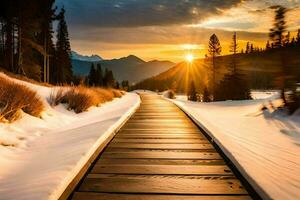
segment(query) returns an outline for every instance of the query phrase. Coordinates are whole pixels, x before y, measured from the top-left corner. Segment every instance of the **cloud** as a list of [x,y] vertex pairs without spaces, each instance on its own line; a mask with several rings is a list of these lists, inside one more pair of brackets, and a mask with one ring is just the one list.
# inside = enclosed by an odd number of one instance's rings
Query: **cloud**
[[58,0],[57,6],[61,6],[64,5],[67,11],[67,18],[71,25],[83,27],[91,26],[92,27],[96,26],[103,27],[134,27],[143,26],[166,25],[183,24],[196,23],[210,16],[214,15],[239,4],[243,0],[216,0],[212,1],[202,0],[84,0]]

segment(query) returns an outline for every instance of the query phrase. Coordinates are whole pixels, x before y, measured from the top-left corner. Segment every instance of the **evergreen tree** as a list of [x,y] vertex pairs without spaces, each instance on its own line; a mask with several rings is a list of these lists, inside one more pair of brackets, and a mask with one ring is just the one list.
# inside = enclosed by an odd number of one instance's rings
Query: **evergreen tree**
[[57,34],[56,51],[56,71],[55,69],[56,81],[58,83],[70,83],[72,79],[72,66],[70,56],[71,58],[71,50],[68,33],[67,25],[65,19],[65,10],[66,9],[62,8],[58,16],[59,21],[58,24]]
[[207,87],[204,87],[203,92],[202,101],[205,102],[210,102],[210,95]]
[[254,48],[253,44],[250,44],[250,53],[253,53],[254,52]]
[[284,38],[284,34],[286,31],[286,22],[285,17],[287,10],[285,7],[281,6],[277,6],[275,12],[275,18],[273,26],[274,27],[270,29],[270,33],[269,36],[272,40],[274,44],[275,48],[281,47],[283,46]]
[[271,46],[269,40],[268,40],[266,44],[266,50],[272,49],[271,48]]
[[128,91],[129,91],[129,81],[128,80],[124,80],[121,82],[122,88],[123,90]]
[[[269,36],[272,41],[273,41],[274,47],[275,48],[280,48],[283,46],[284,38],[284,32],[285,34],[287,28],[286,26],[286,22],[285,17],[287,10],[286,8],[281,6],[277,6],[275,12],[275,17],[273,26],[270,30]],[[280,80],[278,81],[280,89],[281,89],[281,97],[285,105],[287,103],[285,95],[285,92],[287,72],[285,68],[286,62],[286,54],[283,49],[280,49],[281,67],[281,71],[278,77]]]
[[246,47],[246,53],[245,51],[246,54],[250,53],[250,44],[251,43],[247,42]]
[[107,87],[114,87],[115,85],[115,80],[113,74],[113,73],[110,69],[109,71],[106,67],[104,77],[104,86]]
[[186,96],[188,96],[188,100],[193,101],[197,101],[197,94],[195,85],[193,80],[192,80],[189,87],[188,91],[188,95]]
[[117,80],[116,83],[115,89],[120,89],[120,84]]
[[296,39],[297,45],[300,45],[300,29],[298,29],[297,35]]
[[211,70],[212,74],[212,91],[213,99],[215,94],[216,80],[216,57],[220,55],[221,53],[222,48],[219,41],[218,37],[214,34],[210,37],[208,49],[208,51],[212,60],[212,66]]
[[101,65],[100,63],[97,64],[96,75],[96,84],[95,82],[96,85],[101,87],[102,85],[103,87],[103,74],[102,70]]
[[88,77],[88,85],[91,86],[96,86],[97,78],[97,76],[95,68],[93,62],[91,65],[90,71]]
[[238,65],[237,57],[236,56],[238,47],[236,33],[234,33],[232,43],[230,47],[230,52],[232,52],[233,53],[231,57],[231,64],[229,73],[226,74],[223,79],[218,85],[215,96],[215,100],[219,101],[222,100],[237,100],[250,99],[250,90],[248,87],[248,85],[244,79],[243,75],[239,72],[237,65]]

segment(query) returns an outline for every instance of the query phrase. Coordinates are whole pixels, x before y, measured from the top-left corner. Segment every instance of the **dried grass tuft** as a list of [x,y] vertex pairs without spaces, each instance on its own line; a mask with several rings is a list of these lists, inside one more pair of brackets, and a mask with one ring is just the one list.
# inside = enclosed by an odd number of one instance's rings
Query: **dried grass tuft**
[[0,77],[0,121],[5,122],[11,122],[15,121],[21,117],[21,111],[22,111],[28,114],[36,117],[40,117],[40,115],[44,109],[44,105],[40,98],[38,97],[37,93],[24,85],[16,83],[4,77]]

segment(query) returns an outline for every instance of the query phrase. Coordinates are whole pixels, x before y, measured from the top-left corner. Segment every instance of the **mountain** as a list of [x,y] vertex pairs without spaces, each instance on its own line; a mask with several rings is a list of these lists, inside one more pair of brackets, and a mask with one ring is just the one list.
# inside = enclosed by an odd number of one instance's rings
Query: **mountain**
[[[204,59],[194,60],[193,64],[189,64],[185,62],[180,63],[171,68],[166,71],[138,83],[134,87],[134,89],[147,89],[155,91],[156,90],[163,91],[169,89],[174,89],[179,93],[186,92],[189,84],[192,79],[195,83],[197,91],[202,91],[205,85],[207,84],[211,77],[210,70],[211,64],[211,60]],[[261,89],[274,88],[274,87],[278,81],[276,78],[280,72],[281,66],[281,59],[280,52],[275,49],[269,51],[252,53],[250,54],[237,54],[236,58],[240,72],[242,73],[252,89]],[[295,75],[298,81],[300,81],[300,56],[299,58],[300,47],[289,48],[289,53],[285,55],[285,63],[288,73]],[[216,78],[217,82],[221,80],[228,71],[228,67],[232,64],[232,55],[218,56],[216,60],[217,71]]]
[[133,55],[128,56],[117,59],[107,60],[103,60],[95,62],[85,61],[72,58],[72,62],[73,70],[74,74],[78,76],[85,76],[89,73],[92,63],[96,64],[100,62],[103,71],[106,68],[113,71],[114,76],[118,81],[127,80],[131,83],[135,83],[158,74],[169,69],[176,64],[169,61],[158,61],[156,60],[147,62]]
[[71,58],[75,60],[85,61],[92,62],[97,62],[103,60],[100,56],[96,55],[87,56],[81,55],[74,51],[71,51]]

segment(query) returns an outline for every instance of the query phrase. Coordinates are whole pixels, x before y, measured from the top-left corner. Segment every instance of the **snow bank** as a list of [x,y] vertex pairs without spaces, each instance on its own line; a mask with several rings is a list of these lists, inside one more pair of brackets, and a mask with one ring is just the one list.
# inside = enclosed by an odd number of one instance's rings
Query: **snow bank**
[[140,100],[139,96],[133,93],[128,93],[121,98],[107,103],[100,107],[95,107],[84,113],[76,114],[72,111],[67,111],[63,104],[53,108],[48,104],[47,99],[51,92],[51,88],[36,85],[18,80],[13,80],[26,85],[37,92],[45,103],[46,109],[41,119],[25,114],[21,120],[11,124],[0,124],[0,142],[3,141],[9,146],[0,145],[0,199],[57,199],[62,193],[69,183],[75,176],[101,143],[118,129],[122,124],[135,110],[140,105]]
[[[180,100],[171,100],[180,107],[187,113],[202,127],[203,127],[224,152],[239,169],[244,176],[265,199],[271,199],[294,200],[300,198],[300,123],[299,116],[285,116],[277,112],[259,111],[264,100],[232,101],[209,103],[199,103],[189,102],[184,98],[180,96]],[[264,98],[270,99],[274,98],[273,94],[267,97],[265,94]]]

